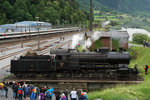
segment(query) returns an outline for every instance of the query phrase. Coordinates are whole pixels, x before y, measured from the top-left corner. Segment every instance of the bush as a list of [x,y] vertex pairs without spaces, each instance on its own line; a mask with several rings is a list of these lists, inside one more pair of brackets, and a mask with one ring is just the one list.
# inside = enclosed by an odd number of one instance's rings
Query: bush
[[135,60],[137,57],[137,53],[134,49],[130,48],[129,51],[130,55],[130,59],[133,60]]
[[144,40],[146,41],[150,38],[145,34],[140,33],[136,34],[133,34],[132,38],[133,42],[139,43],[142,44]]
[[120,24],[116,21],[111,21],[110,25],[113,26],[119,25]]

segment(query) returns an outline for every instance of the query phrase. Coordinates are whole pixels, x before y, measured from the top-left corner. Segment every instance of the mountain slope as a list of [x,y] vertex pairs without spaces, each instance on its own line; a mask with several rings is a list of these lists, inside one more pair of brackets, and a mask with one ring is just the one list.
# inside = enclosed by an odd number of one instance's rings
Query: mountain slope
[[[127,13],[136,14],[141,13],[139,14],[144,13],[150,13],[149,10],[150,12],[150,0],[93,0],[93,5],[94,9],[96,8],[100,8],[107,7],[111,9],[112,9],[123,12]],[[81,5],[87,5],[88,8],[90,6],[88,5],[90,0],[77,0],[79,3]],[[82,6],[83,7],[85,6]]]
[[110,8],[125,12],[130,13],[140,11],[146,11],[146,12],[150,10],[150,1],[148,0],[95,0],[98,2]]

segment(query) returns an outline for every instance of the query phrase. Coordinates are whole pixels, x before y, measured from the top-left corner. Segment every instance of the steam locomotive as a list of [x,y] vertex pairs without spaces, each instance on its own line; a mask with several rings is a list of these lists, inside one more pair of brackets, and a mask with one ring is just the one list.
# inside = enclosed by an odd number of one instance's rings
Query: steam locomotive
[[120,79],[135,79],[138,74],[138,72],[137,68],[128,68],[128,66],[130,59],[129,53],[127,52],[119,51],[121,52],[109,52],[109,48],[101,48],[93,52],[77,52],[76,50],[66,49],[55,49],[50,51],[50,55],[40,55],[28,53],[28,54],[24,56],[20,56],[20,58],[11,60],[11,66],[10,70],[16,77],[20,77],[24,78],[28,77],[33,78],[42,78],[46,79],[57,78],[67,78],[96,79],[111,79],[115,80]]

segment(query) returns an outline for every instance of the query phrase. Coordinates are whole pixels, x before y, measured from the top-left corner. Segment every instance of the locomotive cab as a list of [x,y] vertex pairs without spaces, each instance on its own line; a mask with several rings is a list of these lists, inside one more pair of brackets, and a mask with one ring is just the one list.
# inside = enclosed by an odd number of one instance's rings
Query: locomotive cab
[[51,50],[50,53],[51,55],[55,55],[53,54],[57,55],[55,57],[55,66],[58,70],[59,69],[63,68],[68,65],[68,58],[67,60],[68,56],[68,50],[66,49],[59,49],[55,50]]

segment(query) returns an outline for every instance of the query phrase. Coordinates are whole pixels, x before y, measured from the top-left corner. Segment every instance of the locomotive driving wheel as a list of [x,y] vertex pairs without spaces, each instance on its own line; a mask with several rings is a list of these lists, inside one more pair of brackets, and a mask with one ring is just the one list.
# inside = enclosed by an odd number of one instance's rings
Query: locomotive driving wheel
[[77,77],[78,75],[78,78],[86,78],[86,72],[83,70],[79,70],[78,73]]
[[96,78],[96,71],[92,70],[88,70],[90,71],[87,71],[87,77],[90,79]]
[[65,70],[63,74],[63,77],[66,78],[71,78],[72,76],[72,71],[66,70]]
[[104,71],[100,70],[96,72],[98,73],[97,74],[98,78],[102,79],[104,74]]

